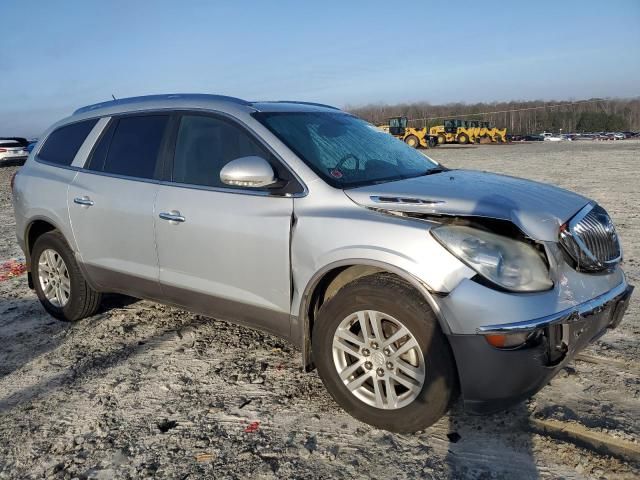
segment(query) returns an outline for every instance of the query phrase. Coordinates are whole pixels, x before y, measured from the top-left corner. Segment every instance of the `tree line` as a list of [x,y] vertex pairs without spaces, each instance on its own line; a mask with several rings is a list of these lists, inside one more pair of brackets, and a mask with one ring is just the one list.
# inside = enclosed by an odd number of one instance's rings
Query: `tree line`
[[640,131],[640,97],[627,99],[594,99],[575,101],[516,101],[468,104],[464,103],[452,103],[441,105],[434,105],[427,102],[408,103],[391,105],[383,104],[372,104],[361,106],[346,106],[346,110],[376,125],[385,124],[391,116],[405,116],[410,120],[408,125],[416,127],[439,125],[446,119],[453,118],[488,121],[500,128],[506,127],[511,134],[532,134],[544,131],[559,132]]

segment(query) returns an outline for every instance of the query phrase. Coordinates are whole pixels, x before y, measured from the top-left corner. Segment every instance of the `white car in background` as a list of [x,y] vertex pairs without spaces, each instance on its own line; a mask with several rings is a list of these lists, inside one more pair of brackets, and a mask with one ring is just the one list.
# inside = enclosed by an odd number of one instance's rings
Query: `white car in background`
[[543,141],[562,141],[563,139],[561,136],[555,135],[549,132],[544,132],[539,135],[543,138]]
[[26,159],[28,156],[28,152],[19,142],[15,140],[0,140],[0,162],[8,160]]

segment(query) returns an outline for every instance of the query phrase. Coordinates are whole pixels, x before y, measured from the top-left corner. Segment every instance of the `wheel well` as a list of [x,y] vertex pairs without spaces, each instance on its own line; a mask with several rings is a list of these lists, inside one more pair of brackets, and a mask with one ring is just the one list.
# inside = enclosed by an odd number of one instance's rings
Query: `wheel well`
[[34,245],[37,239],[43,234],[56,229],[56,227],[46,221],[42,220],[36,220],[29,226],[26,237],[27,242],[27,259],[30,264],[30,256]]
[[348,265],[335,268],[326,273],[318,282],[314,288],[309,301],[306,313],[308,321],[305,337],[304,360],[305,370],[310,371],[313,367],[311,353],[311,337],[315,319],[319,310],[324,303],[331,298],[343,287],[357,279],[366,276],[379,273],[384,273],[396,276],[404,281],[400,276],[383,268],[370,265]]

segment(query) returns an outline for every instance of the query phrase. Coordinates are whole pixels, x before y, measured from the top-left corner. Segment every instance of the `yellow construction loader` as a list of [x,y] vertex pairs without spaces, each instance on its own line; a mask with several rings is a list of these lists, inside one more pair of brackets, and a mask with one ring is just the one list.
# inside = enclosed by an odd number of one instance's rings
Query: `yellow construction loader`
[[505,128],[500,129],[492,125],[486,121],[489,134],[494,142],[501,143],[507,143],[507,129]]
[[420,148],[418,147],[428,148],[437,146],[437,136],[430,135],[426,127],[421,129],[410,127],[407,126],[408,122],[406,117],[393,117],[389,119],[388,124],[377,126],[382,130],[405,142],[408,145],[414,148]]
[[475,143],[479,143],[483,144],[490,143],[494,142],[490,129],[489,124],[490,123],[477,120],[468,120],[467,123],[473,131]]
[[453,143],[466,144],[475,142],[474,128],[468,125],[466,121],[455,119],[453,120],[446,120],[443,125],[434,126],[429,129],[429,134],[436,137],[438,144]]

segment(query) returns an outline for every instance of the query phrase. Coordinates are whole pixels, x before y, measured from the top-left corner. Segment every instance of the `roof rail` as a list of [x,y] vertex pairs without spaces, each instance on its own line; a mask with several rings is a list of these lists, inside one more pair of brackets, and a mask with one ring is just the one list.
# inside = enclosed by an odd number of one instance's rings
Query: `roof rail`
[[252,102],[253,104],[258,103],[286,103],[306,105],[313,106],[328,108],[336,110],[340,110],[340,108],[330,105],[320,103],[301,101],[295,101],[280,100],[276,101],[262,101]]
[[209,94],[159,94],[157,95],[150,95],[133,97],[111,100],[82,107],[74,111],[73,115],[75,115],[103,108],[136,103],[151,102],[163,100],[178,99],[176,98],[187,99],[220,100],[230,102],[246,106],[251,106],[251,103],[241,99],[229,96]]

